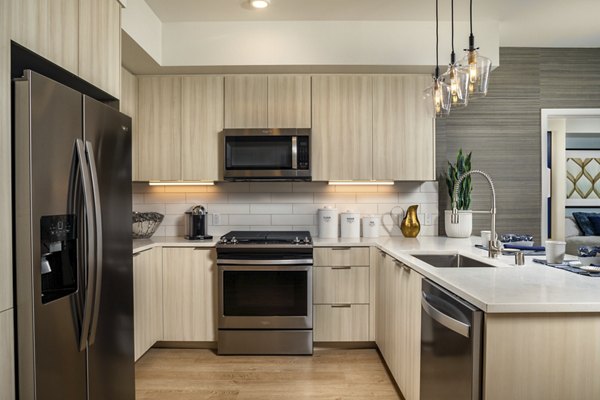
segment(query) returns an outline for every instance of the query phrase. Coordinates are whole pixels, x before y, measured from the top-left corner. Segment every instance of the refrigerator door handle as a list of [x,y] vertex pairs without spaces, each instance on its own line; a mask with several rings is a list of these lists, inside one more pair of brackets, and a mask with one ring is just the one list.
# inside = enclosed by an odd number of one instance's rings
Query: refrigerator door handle
[[103,261],[103,256],[102,215],[97,170],[92,145],[90,141],[86,141],[85,147],[87,159],[89,163],[92,187],[94,208],[95,226],[96,230],[95,234],[96,238],[95,245],[95,254],[96,260],[93,311],[88,343],[90,346],[94,344],[97,330],[101,297],[102,285]]
[[84,142],[80,139],[76,139],[75,143],[83,194],[84,205],[85,211],[87,243],[85,251],[86,255],[87,275],[81,328],[79,344],[79,350],[82,351],[86,350],[89,333],[92,308],[92,293],[94,285],[94,275],[91,270],[96,270],[94,255],[92,251],[95,240],[95,233],[93,228],[95,223],[92,213],[93,205],[90,183],[89,173],[86,168]]

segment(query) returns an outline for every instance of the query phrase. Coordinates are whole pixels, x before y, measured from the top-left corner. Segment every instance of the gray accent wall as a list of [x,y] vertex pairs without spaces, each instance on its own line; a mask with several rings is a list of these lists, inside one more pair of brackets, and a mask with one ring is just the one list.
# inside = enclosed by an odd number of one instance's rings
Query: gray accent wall
[[[446,186],[441,176],[447,165],[447,160],[455,160],[459,148],[473,152],[473,168],[487,171],[495,181],[497,197],[497,228],[499,233],[531,233],[539,242],[541,217],[541,132],[541,122],[540,109],[545,108],[600,108],[600,48],[563,49],[555,48],[500,48],[500,66],[492,71],[488,94],[485,98],[473,100],[465,110],[452,110],[450,117],[437,120],[437,164],[439,177],[440,211],[440,234],[444,234],[443,214],[449,203]],[[490,209],[490,197],[487,183],[480,177],[474,177],[474,184],[472,210]],[[489,228],[489,215],[474,215],[473,235],[478,235],[480,230]]]

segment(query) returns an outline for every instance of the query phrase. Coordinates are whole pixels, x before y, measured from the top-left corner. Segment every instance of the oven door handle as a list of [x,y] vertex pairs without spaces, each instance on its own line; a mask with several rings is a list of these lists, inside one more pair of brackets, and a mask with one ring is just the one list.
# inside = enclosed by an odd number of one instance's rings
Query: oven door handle
[[257,265],[253,266],[243,265],[218,265],[219,271],[241,271],[254,272],[283,271],[287,272],[294,271],[305,271],[311,274],[312,266],[308,265],[291,265],[293,266],[286,265]]
[[217,265],[247,265],[251,266],[253,265],[260,266],[275,266],[279,265],[283,266],[298,265],[313,265],[313,259],[311,258],[309,259],[299,259],[277,260],[248,260],[226,259],[217,259]]

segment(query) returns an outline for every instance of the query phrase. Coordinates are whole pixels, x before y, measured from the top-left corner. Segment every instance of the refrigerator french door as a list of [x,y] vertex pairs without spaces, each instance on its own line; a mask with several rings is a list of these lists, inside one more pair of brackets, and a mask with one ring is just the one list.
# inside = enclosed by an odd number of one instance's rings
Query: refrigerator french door
[[133,293],[131,225],[131,119],[114,109],[28,69],[14,84],[14,210],[18,385],[20,399],[53,400],[134,400],[133,334]]

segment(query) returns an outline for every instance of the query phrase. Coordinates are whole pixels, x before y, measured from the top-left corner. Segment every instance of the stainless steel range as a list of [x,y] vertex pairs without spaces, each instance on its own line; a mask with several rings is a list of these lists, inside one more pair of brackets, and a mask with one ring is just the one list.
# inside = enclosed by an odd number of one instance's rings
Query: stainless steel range
[[312,319],[312,275],[313,253],[312,239],[309,231],[261,232],[232,231],[221,238],[217,246],[217,260],[219,275],[219,331],[218,354],[313,354]]

